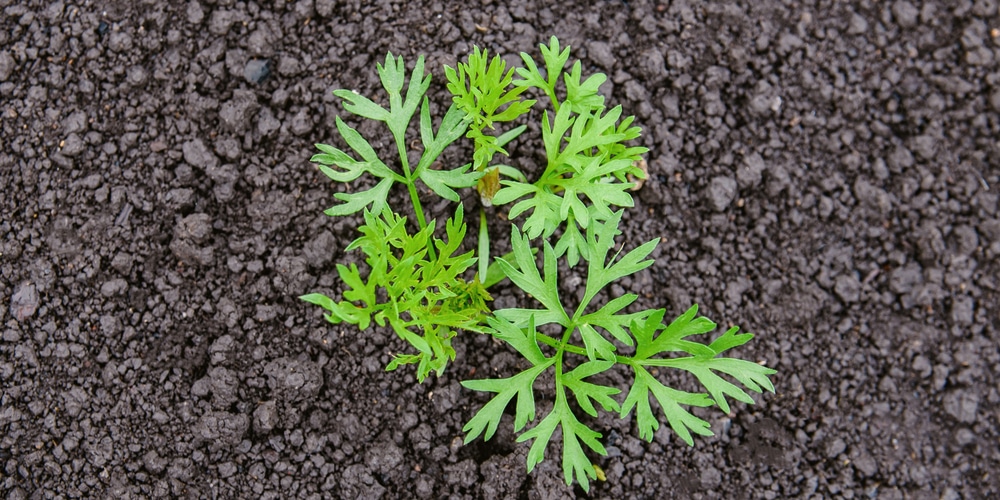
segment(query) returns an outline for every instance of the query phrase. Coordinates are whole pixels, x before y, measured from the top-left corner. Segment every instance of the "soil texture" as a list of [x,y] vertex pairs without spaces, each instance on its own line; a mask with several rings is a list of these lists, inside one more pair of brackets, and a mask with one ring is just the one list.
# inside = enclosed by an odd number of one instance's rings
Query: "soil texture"
[[[381,96],[374,65],[390,50],[412,63],[423,53],[434,76],[430,98],[437,110],[448,104],[442,71],[478,45],[516,60],[555,34],[589,72],[608,73],[602,92],[643,127],[650,176],[623,221],[625,246],[661,237],[654,266],[621,284],[621,290],[641,294],[641,305],[680,314],[693,302],[722,325],[738,324],[758,335],[737,355],[775,367],[777,392],[734,407],[731,415],[704,411],[716,434],[687,447],[664,425],[650,444],[638,438],[634,422],[605,416],[593,422],[610,454],[592,457],[607,475],[588,493],[594,498],[994,498],[1000,495],[1000,206],[1000,7],[995,0],[732,1],[436,2],[338,0],[58,1],[0,1],[0,326],[0,491],[5,498],[550,498],[584,496],[582,488],[564,484],[555,447],[530,475],[525,473],[526,444],[515,443],[508,418],[493,440],[462,445],[462,426],[486,399],[458,385],[465,378],[513,375],[519,361],[511,349],[473,333],[457,339],[458,358],[443,376],[417,385],[411,369],[386,374],[383,367],[404,344],[385,328],[362,332],[325,323],[318,309],[295,298],[310,291],[340,292],[333,264],[359,260],[345,251],[358,220],[324,217],[337,189],[308,162],[315,142],[334,143],[339,88]],[[511,162],[527,167],[538,160],[538,141],[513,146]],[[466,162],[469,144],[450,148],[450,160]],[[522,297],[501,287],[502,305],[509,307]],[[567,278],[562,293],[578,294]],[[369,139],[383,131],[362,127]]]

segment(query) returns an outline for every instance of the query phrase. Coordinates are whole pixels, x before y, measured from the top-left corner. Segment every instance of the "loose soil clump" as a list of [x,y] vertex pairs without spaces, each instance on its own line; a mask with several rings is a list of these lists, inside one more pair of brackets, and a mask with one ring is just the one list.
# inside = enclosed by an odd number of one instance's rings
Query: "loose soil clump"
[[[662,237],[654,265],[620,286],[676,316],[697,301],[703,314],[759,335],[738,354],[778,369],[776,392],[728,414],[705,413],[717,435],[687,447],[664,425],[650,444],[638,438],[632,421],[605,417],[595,423],[610,454],[593,458],[608,477],[589,492],[600,498],[988,498],[1000,495],[1000,319],[1000,212],[1000,12],[995,1],[784,2],[614,1],[545,6],[535,2],[295,2],[50,2],[0,2],[0,185],[4,186],[0,227],[0,489],[6,498],[84,497],[369,498],[555,498],[584,494],[563,481],[556,453],[526,476],[525,450],[505,424],[491,441],[462,445],[462,427],[484,399],[458,383],[473,376],[510,376],[517,360],[505,347],[473,333],[456,340],[458,358],[444,376],[417,385],[411,370],[384,373],[391,354],[404,346],[388,329],[359,332],[325,323],[317,310],[294,297],[318,289],[340,291],[331,263],[359,260],[343,250],[355,236],[351,220],[325,218],[335,188],[307,162],[316,142],[330,142],[340,106],[330,91],[344,87],[374,96],[379,86],[373,66],[389,51],[412,60],[424,53],[434,77],[430,99],[440,110],[448,104],[443,72],[477,45],[512,58],[555,35],[590,69],[610,76],[601,91],[643,126],[649,175],[623,223],[627,245]],[[512,147],[512,162],[537,163],[536,143]],[[464,164],[462,145],[448,153]],[[360,127],[369,139],[383,131]]]

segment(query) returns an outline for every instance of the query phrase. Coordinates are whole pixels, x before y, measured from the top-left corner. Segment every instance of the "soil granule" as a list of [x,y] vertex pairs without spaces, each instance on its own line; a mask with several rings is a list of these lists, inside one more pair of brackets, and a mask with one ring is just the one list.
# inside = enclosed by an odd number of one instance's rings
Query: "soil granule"
[[[334,119],[344,111],[330,91],[343,88],[381,97],[375,66],[389,50],[412,63],[423,53],[434,78],[429,98],[437,110],[447,105],[442,65],[453,65],[476,45],[516,60],[555,34],[583,63],[584,73],[607,72],[603,93],[643,127],[650,175],[623,220],[626,246],[661,237],[654,266],[618,285],[641,296],[641,305],[680,314],[693,302],[722,325],[739,324],[758,336],[736,354],[775,367],[777,394],[758,396],[756,405],[736,404],[731,415],[704,411],[717,435],[686,446],[664,424],[650,444],[638,438],[632,421],[608,416],[592,421],[610,455],[593,458],[608,476],[589,491],[594,498],[994,498],[1000,495],[1000,213],[1000,8],[995,0],[814,2],[744,1],[444,2],[298,0],[292,1],[85,2],[0,0],[0,235],[0,492],[7,498],[557,498],[584,495],[578,486],[565,486],[555,448],[530,476],[525,474],[526,444],[515,444],[508,418],[492,441],[462,445],[462,427],[486,398],[459,386],[460,379],[512,375],[519,363],[511,349],[472,333],[457,338],[458,357],[444,376],[416,385],[412,369],[385,373],[390,354],[405,347],[389,330],[334,326],[296,296],[315,291],[340,292],[332,264],[359,260],[344,251],[358,220],[324,217],[337,189],[308,162],[314,143],[336,141]],[[513,144],[511,162],[538,163],[537,142]],[[449,159],[464,162],[465,143],[451,147]],[[365,124],[360,131],[371,139],[382,130]]]

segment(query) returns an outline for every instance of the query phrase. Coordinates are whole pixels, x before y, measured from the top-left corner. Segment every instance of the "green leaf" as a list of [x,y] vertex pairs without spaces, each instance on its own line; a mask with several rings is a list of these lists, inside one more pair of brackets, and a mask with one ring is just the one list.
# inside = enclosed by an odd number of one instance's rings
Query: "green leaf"
[[478,237],[477,241],[478,243],[477,249],[478,261],[477,279],[478,277],[481,283],[486,283],[489,277],[490,251],[490,242],[485,210],[480,207],[480,223]]
[[[600,264],[588,266],[588,292],[593,286],[593,292],[586,296],[571,319],[567,317],[558,295],[555,250],[543,241],[543,272],[539,272],[527,236],[514,229],[512,235],[512,247],[517,268],[505,261],[497,261],[511,281],[542,304],[542,309],[503,309],[495,312],[495,318],[490,320],[495,335],[511,344],[527,359],[535,363],[544,356],[538,346],[539,338],[555,350],[554,360],[556,400],[553,411],[537,425],[520,436],[519,441],[533,440],[528,456],[528,470],[544,458],[545,449],[557,427],[561,427],[563,439],[563,467],[567,482],[577,480],[587,489],[589,479],[597,476],[580,442],[603,455],[604,449],[598,439],[601,435],[580,422],[566,403],[565,390],[572,391],[580,408],[592,417],[597,415],[597,403],[606,411],[619,411],[619,406],[612,396],[618,393],[618,389],[590,382],[584,379],[608,369],[618,361],[615,344],[597,328],[610,332],[614,338],[627,345],[633,343],[628,328],[656,314],[654,310],[622,314],[623,310],[637,299],[636,295],[626,295],[610,301],[593,313],[582,314],[588,303],[609,279],[616,279],[649,264],[641,260],[652,250],[649,244],[605,265],[605,257],[613,243],[621,216],[619,211],[605,224],[591,224],[587,230],[588,251]],[[647,384],[655,395],[667,401],[672,397],[682,402],[708,400],[703,394],[700,400]],[[548,337],[536,332],[536,325],[558,323],[564,328],[562,336]],[[567,373],[562,373],[565,355],[586,355],[588,360]],[[573,331],[579,331],[583,344],[582,348],[571,343]],[[676,412],[670,406],[671,416]]]
[[[633,170],[631,161],[614,160],[608,161],[601,157],[573,156],[568,159],[566,165],[572,167],[572,172],[568,171],[564,175],[570,176],[558,182],[563,189],[586,197],[592,203],[592,209],[604,219],[610,218],[612,211],[609,206],[626,207],[634,207],[634,201],[628,192],[634,184],[625,180],[625,174]],[[623,177],[619,182],[614,181],[619,177]]]
[[[337,324],[343,322],[358,325],[361,330],[365,329],[369,326],[372,312],[371,306],[374,301],[374,289],[368,286],[360,280],[356,266],[352,264],[350,268],[338,264],[337,268],[340,275],[351,288],[344,295],[352,298],[346,301],[336,302],[325,295],[316,293],[300,296],[301,300],[317,305],[330,312],[325,317],[330,323]],[[351,300],[359,301],[364,304],[360,307],[354,304]]]
[[352,263],[349,267],[338,263],[336,267],[340,278],[349,288],[344,294],[345,298],[352,301],[363,302],[366,306],[370,307],[375,304],[375,283],[370,282],[366,283],[361,277],[357,265]]
[[[345,300],[339,303],[318,294],[307,295],[302,298],[331,312],[327,319],[354,323],[364,330],[373,319],[379,326],[387,325],[418,352],[395,357],[389,367],[394,369],[404,364],[415,364],[417,379],[422,382],[432,371],[441,374],[447,363],[455,358],[455,349],[450,345],[456,329],[483,331],[484,315],[489,312],[485,302],[491,299],[479,283],[468,284],[461,275],[476,262],[471,253],[457,254],[466,233],[463,211],[460,204],[454,217],[448,220],[445,227],[446,239],[433,238],[435,225],[434,221],[412,235],[408,232],[405,218],[386,209],[377,215],[365,209],[364,214],[365,224],[358,229],[362,234],[347,247],[348,252],[360,248],[371,271],[363,278],[357,265],[337,265],[339,276],[347,288],[343,294]],[[429,251],[431,247],[438,249],[433,255]]]
[[626,418],[634,407],[636,411],[637,424],[641,438],[651,442],[654,433],[659,427],[659,422],[653,413],[649,401],[649,395],[655,397],[670,425],[677,435],[689,445],[694,446],[691,432],[706,436],[712,436],[709,423],[695,416],[680,405],[704,407],[713,405],[713,401],[703,394],[692,393],[676,390],[663,385],[638,364],[633,364],[635,380],[622,405],[620,414],[622,418]]
[[623,309],[634,302],[639,297],[634,294],[626,294],[607,303],[594,313],[583,315],[580,320],[590,325],[598,326],[609,332],[620,342],[629,346],[633,345],[632,338],[626,330],[634,322],[644,320],[652,311],[648,310],[627,314],[617,314]]
[[497,206],[506,204],[529,194],[537,192],[537,187],[529,183],[517,181],[506,180],[501,182],[503,187],[494,195],[493,204]]
[[[666,327],[662,323],[664,312],[660,310],[654,312],[642,322],[636,321],[630,326],[637,344],[635,356],[627,361],[636,370],[636,391],[649,384],[649,380],[640,378],[649,376],[644,367],[658,367],[679,369],[693,374],[707,391],[711,398],[724,412],[729,413],[730,408],[727,397],[752,405],[754,400],[746,391],[715,373],[720,372],[732,377],[746,388],[759,393],[766,389],[773,392],[774,388],[767,376],[777,372],[758,363],[737,359],[716,357],[730,348],[743,344],[753,336],[749,334],[737,335],[738,328],[732,327],[708,346],[685,339],[690,336],[703,334],[715,329],[715,323],[703,317],[697,317],[697,306],[693,306]],[[676,351],[687,352],[694,356],[678,358],[653,358],[658,354]],[[679,435],[690,443],[690,437],[678,430]],[[686,421],[673,409],[676,418],[682,423]],[[626,406],[637,403],[627,399]],[[639,416],[641,427],[645,417]]]
[[546,238],[554,233],[562,221],[559,216],[562,198],[546,190],[536,189],[534,197],[519,201],[510,209],[508,217],[513,219],[528,210],[533,211],[523,225],[523,232],[531,238],[542,236]]
[[730,358],[709,358],[688,357],[684,358],[648,360],[642,363],[647,366],[659,366],[675,368],[687,371],[696,376],[699,381],[708,391],[712,398],[724,412],[729,413],[730,409],[726,396],[748,404],[754,404],[752,397],[739,387],[713,373],[713,370],[728,374],[749,389],[758,393],[762,393],[762,387],[773,393],[774,388],[767,376],[777,371],[749,361]]
[[389,95],[390,105],[389,117],[385,120],[398,145],[405,135],[406,129],[418,106],[430,85],[430,75],[424,76],[424,56],[419,56],[411,74],[404,101],[401,94],[406,78],[405,64],[402,57],[395,57],[389,52],[386,57],[385,63],[377,65],[378,72],[384,88]]
[[421,337],[408,329],[406,322],[401,320],[398,315],[389,315],[389,324],[398,335],[421,353],[430,355],[432,351],[427,339]]
[[[586,228],[592,220],[605,221],[613,216],[611,206],[630,207],[635,204],[628,190],[635,185],[627,179],[627,174],[639,171],[632,163],[636,158],[618,155],[624,151],[613,146],[637,134],[629,127],[619,131],[615,124],[621,115],[621,107],[616,107],[604,114],[603,108],[581,110],[574,114],[574,106],[561,106],[552,117],[546,111],[542,116],[542,137],[548,161],[545,171],[532,187],[521,181],[502,181],[503,188],[494,196],[493,203],[502,205],[530,195],[510,208],[509,218],[513,219],[526,212],[532,212],[523,225],[523,231],[533,238],[540,236],[548,237],[565,222]],[[567,252],[574,267],[580,255],[587,255],[587,244],[579,237],[579,231],[571,231],[568,226],[557,247],[559,256]],[[590,204],[584,204],[580,197],[585,198]],[[630,116],[622,122],[632,122]],[[631,155],[639,150],[628,150]]]
[[514,429],[516,433],[525,427],[527,422],[535,419],[535,409],[534,396],[532,387],[536,378],[546,369],[552,365],[553,360],[547,360],[512,377],[504,379],[489,379],[462,381],[461,384],[468,389],[484,392],[493,392],[497,394],[487,404],[483,406],[463,428],[463,432],[467,433],[463,443],[467,444],[481,435],[487,440],[493,436],[508,404],[516,395],[518,399],[516,408]]
[[385,371],[394,371],[403,365],[417,364],[424,358],[419,355],[405,354],[407,355],[394,355],[390,363],[386,366]]
[[554,248],[557,256],[561,257],[565,255],[570,268],[575,267],[579,262],[581,257],[586,260],[590,260],[590,248],[587,243],[585,236],[580,233],[577,224],[570,220],[559,240]]
[[[335,120],[338,131],[350,147],[360,155],[367,162],[370,164],[385,166],[379,159],[376,153],[370,144],[353,128],[348,125],[338,116]],[[385,172],[378,172],[377,175],[384,174],[379,176],[388,177],[392,174],[389,170]]]
[[575,112],[580,113],[592,110],[600,109],[604,107],[604,97],[597,94],[599,88],[607,79],[606,75],[599,73],[592,75],[581,83],[581,61],[576,61],[573,66],[570,73],[564,75],[564,79],[567,91],[567,97],[566,102],[570,104]]
[[520,54],[527,68],[518,68],[517,73],[523,80],[515,81],[513,85],[524,87],[535,87],[546,91],[549,95],[553,102],[557,104],[554,94],[554,89],[569,57],[570,48],[568,47],[561,51],[558,39],[554,35],[550,40],[549,46],[540,43],[540,48],[546,68],[547,77],[543,77],[538,70],[536,63],[531,56],[525,53]]
[[563,444],[562,460],[564,476],[567,485],[571,484],[574,480],[578,481],[585,492],[589,492],[589,479],[597,479],[597,475],[592,463],[580,445],[580,440],[591,449],[603,456],[608,454],[599,440],[602,436],[599,432],[594,431],[582,423],[567,408],[562,422]]
[[[635,360],[642,360],[663,352],[680,351],[703,356],[714,356],[715,352],[708,347],[698,343],[684,340],[688,336],[706,333],[715,329],[717,324],[704,317],[697,317],[698,306],[694,305],[682,315],[677,318],[666,328],[659,324],[648,324],[638,331],[643,334],[642,338],[637,334],[637,330],[633,329],[633,333],[637,335],[638,342],[635,356]],[[662,333],[653,340],[653,336],[658,329],[663,329]],[[649,341],[645,340],[648,334]]]
[[[342,151],[334,147],[323,144],[314,145],[324,153],[314,155],[309,161],[319,164],[318,166],[323,173],[332,179],[338,182],[349,182],[354,180],[367,171],[371,171],[373,167],[370,162],[360,162],[355,160]],[[331,169],[329,166],[334,166],[344,169],[343,171]]]
[[523,51],[520,55],[524,63],[525,67],[516,69],[516,73],[521,79],[512,82],[515,87],[527,88],[531,87],[538,88],[544,91],[553,102],[557,102],[555,98],[554,86],[549,85],[544,76],[542,76],[533,58]]
[[482,172],[468,172],[472,164],[468,164],[450,171],[426,169],[421,172],[420,179],[439,196],[448,200],[459,203],[460,199],[458,195],[452,188],[465,188],[475,186],[478,179],[482,176]]
[[741,334],[737,334],[739,327],[733,326],[725,332],[725,334],[712,342],[709,347],[715,354],[720,354],[730,349],[743,345],[752,339],[754,335],[749,333]]
[[513,347],[526,359],[534,365],[539,365],[545,362],[545,357],[540,350],[536,338],[537,332],[535,328],[534,318],[532,315],[528,321],[528,325],[523,328],[502,317],[491,317],[487,318],[487,322],[492,329],[493,336],[509,344]]
[[594,451],[602,455],[608,454],[600,441],[601,434],[589,428],[578,420],[567,404],[564,389],[557,383],[556,401],[552,410],[539,424],[520,435],[516,441],[521,442],[533,440],[527,459],[528,472],[532,471],[535,466],[544,459],[544,452],[556,428],[562,426],[562,464],[566,483],[571,484],[574,480],[578,481],[585,491],[589,491],[589,479],[596,479],[596,472],[581,445],[581,441]]
[[587,239],[590,255],[586,288],[583,299],[577,313],[578,316],[602,288],[618,279],[633,274],[650,266],[653,260],[644,260],[655,248],[658,243],[658,239],[652,240],[632,250],[616,261],[612,259],[610,263],[606,264],[607,254],[614,243],[614,235],[619,234],[618,227],[623,211],[619,210],[606,222],[602,224],[595,224],[587,229]]
[[589,361],[579,366],[562,377],[562,384],[573,392],[578,404],[585,412],[594,417],[598,416],[592,401],[601,405],[604,410],[618,412],[620,409],[618,403],[610,397],[621,392],[619,389],[595,384],[583,381],[583,379],[605,371],[615,364],[615,360]]
[[[312,161],[319,164],[319,168],[326,175],[337,182],[349,182],[356,179],[365,172],[382,179],[374,188],[356,193],[338,193],[334,195],[336,199],[347,202],[333,207],[326,211],[327,215],[336,216],[353,214],[369,206],[376,212],[380,212],[386,207],[388,192],[394,182],[402,182],[406,180],[388,168],[377,156],[373,148],[359,133],[337,117],[336,124],[339,132],[347,144],[365,161],[357,161],[342,151],[331,146],[320,144],[315,145],[323,153],[312,156]],[[336,170],[329,167],[336,167],[344,170]]]
[[502,148],[506,146],[510,142],[518,137],[527,129],[527,125],[520,125],[500,135],[497,139],[497,146]]
[[332,93],[344,101],[343,106],[349,112],[358,116],[384,122],[389,121],[390,113],[382,107],[376,104],[369,99],[351,90],[336,90]]
[[493,312],[495,316],[505,319],[520,328],[525,328],[529,325],[530,321],[534,321],[536,326],[540,326],[548,324],[558,324],[563,325],[567,323],[565,315],[562,311],[554,311],[546,309],[514,308],[507,308]]
[[630,275],[647,268],[653,263],[653,260],[644,260],[655,248],[659,242],[659,239],[653,239],[633,249],[624,256],[598,272],[594,278],[599,287],[603,287],[612,282],[622,277]]
[[[572,124],[571,134],[566,139],[566,145],[555,155],[546,148],[549,160],[549,169],[565,164],[570,158],[589,149],[610,144],[621,142],[625,137],[621,134],[607,132],[610,130],[615,133],[614,125],[620,116],[622,111],[621,106],[616,106],[602,116],[599,110],[593,113],[589,111],[580,114],[574,119],[569,118],[569,107],[561,108],[549,134],[562,139],[566,131],[567,125]],[[543,120],[543,136],[546,131]],[[559,117],[565,114],[565,118]]]
[[345,321],[354,324],[358,324],[362,322],[363,313],[359,311],[357,307],[349,303],[337,303],[325,295],[316,293],[299,296],[300,300],[314,304],[324,308],[331,313],[324,317],[332,324],[338,324]]
[[459,63],[456,70],[446,66],[445,72],[449,82],[447,87],[453,95],[454,102],[465,111],[472,122],[472,126],[479,131],[493,127],[493,123],[510,121],[525,113],[535,101],[522,101],[519,96],[525,88],[507,89],[512,80],[513,70],[506,70],[506,62],[497,54],[487,65],[488,53],[475,47],[473,52],[469,55],[467,63]]
[[586,323],[578,325],[579,330],[583,339],[587,355],[590,360],[603,359],[614,359],[616,347],[593,328],[594,327]]
[[522,434],[517,438],[517,442],[522,442],[530,440],[534,440],[529,450],[527,457],[527,471],[530,473],[538,463],[544,459],[544,452],[555,430],[561,422],[560,413],[555,407],[539,424]]
[[462,136],[467,128],[463,112],[454,105],[449,107],[438,128],[438,134],[433,133],[432,121],[430,115],[430,107],[427,99],[425,96],[421,111],[420,124],[421,138],[424,149],[413,175],[422,179],[423,170],[428,170],[440,156],[446,147]]
[[568,318],[562,306],[558,293],[556,257],[551,247],[545,242],[543,250],[543,267],[545,278],[542,278],[534,262],[534,256],[528,242],[528,238],[514,228],[512,234],[512,245],[516,266],[502,259],[496,260],[506,276],[520,288],[531,295],[549,310],[560,314],[561,324],[568,324]]
[[[502,145],[521,132],[501,136],[503,143],[497,138],[485,131],[495,129],[495,123],[512,121],[528,112],[533,104],[534,100],[522,100],[520,95],[526,89],[522,87],[509,88],[512,81],[513,70],[506,70],[506,62],[497,55],[490,61],[487,52],[476,47],[466,63],[459,63],[455,69],[446,66],[445,71],[448,82],[447,88],[453,95],[453,103],[465,113],[469,130],[467,137],[473,140],[475,148],[474,153],[474,171],[484,171],[496,153],[507,154]],[[485,202],[490,202],[493,189],[481,185],[479,190]]]
[[[662,321],[665,315],[665,309],[656,309],[649,312],[648,316],[642,321],[636,321],[630,327],[631,333],[635,337],[637,345],[637,351],[633,359],[638,360],[645,359],[654,354],[661,351],[653,351],[643,356],[638,349],[649,349],[649,345],[653,344],[653,339],[657,332],[663,328]],[[687,313],[682,317],[687,316]]]
[[[366,172],[382,179],[371,192],[335,195],[338,199],[348,202],[327,210],[328,215],[348,215],[369,206],[378,214],[387,206],[386,196],[393,181],[406,184],[420,226],[425,226],[424,215],[415,186],[416,179],[420,179],[437,194],[452,201],[458,201],[459,197],[453,188],[468,187],[474,184],[481,174],[468,172],[469,166],[446,171],[431,168],[447,146],[466,132],[465,112],[452,105],[445,114],[435,135],[430,114],[430,108],[426,94],[430,84],[430,75],[424,73],[424,58],[419,56],[407,82],[407,74],[403,58],[388,53],[384,63],[377,66],[379,77],[388,96],[388,109],[353,91],[338,90],[333,93],[342,99],[345,110],[361,117],[386,123],[399,153],[400,172],[394,171],[378,158],[374,148],[354,129],[344,123],[340,116],[336,118],[337,129],[344,140],[362,159],[358,160],[332,146],[316,145],[322,152],[312,157],[324,174],[337,182],[351,182]],[[421,109],[419,121],[420,135],[423,146],[421,156],[415,168],[411,169],[408,158],[406,132],[419,105]]]
[[[330,146],[316,145],[324,153],[313,156],[313,161],[321,164],[320,169],[329,177],[339,182],[351,182],[365,172],[382,179],[374,189],[351,194],[339,193],[334,196],[345,203],[330,208],[326,213],[332,216],[349,215],[369,206],[378,214],[387,206],[387,195],[393,182],[402,182],[412,187],[413,181],[406,160],[404,141],[407,127],[430,84],[430,76],[423,77],[423,57],[418,59],[411,75],[404,102],[401,95],[406,76],[406,69],[402,57],[396,58],[390,53],[386,55],[385,64],[378,64],[378,71],[382,84],[389,96],[389,111],[355,92],[344,90],[333,91],[335,96],[342,98],[345,110],[361,117],[386,123],[396,142],[403,164],[404,175],[394,172],[380,160],[371,145],[354,129],[349,126],[338,116],[336,120],[337,130],[348,146],[361,156],[363,161],[355,160],[343,152]],[[417,200],[413,200],[416,209],[420,210]],[[435,149],[443,149],[443,145],[435,144]],[[344,171],[333,170],[330,166],[336,166]],[[428,156],[427,165],[434,160]]]
[[405,82],[405,68],[402,57],[397,58],[389,51],[383,64],[376,63],[377,70],[384,88],[390,95],[399,94]]
[[311,294],[303,295],[299,297],[300,300],[320,306],[329,311],[334,312],[337,306],[335,302],[327,296],[319,293],[313,293]]
[[332,207],[326,210],[325,214],[331,216],[340,216],[352,214],[370,206],[372,212],[379,212],[387,208],[387,199],[390,188],[393,182],[392,179],[383,179],[376,186],[369,190],[356,193],[337,193],[333,196],[344,203]]
[[[547,170],[551,169],[553,165],[557,165],[565,162],[565,159],[560,159],[562,141],[567,131],[569,131],[576,119],[573,115],[570,107],[562,107],[555,115],[550,126],[549,116],[547,111],[542,114],[542,137],[546,155],[549,161]],[[578,139],[576,148],[580,149],[583,147]]]
[[560,43],[556,37],[552,35],[549,46],[541,45],[539,46],[545,62],[549,87],[554,87],[561,72],[569,58],[570,51],[570,47],[566,47],[564,50],[560,51]]

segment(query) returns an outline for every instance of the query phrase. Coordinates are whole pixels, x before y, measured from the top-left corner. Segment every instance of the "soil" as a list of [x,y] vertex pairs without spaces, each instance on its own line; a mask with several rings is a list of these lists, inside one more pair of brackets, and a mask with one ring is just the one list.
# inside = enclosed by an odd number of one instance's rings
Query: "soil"
[[[412,61],[427,54],[434,106],[447,105],[441,68],[465,56],[474,45],[515,57],[555,34],[583,61],[584,71],[609,74],[602,91],[643,127],[650,176],[624,220],[626,244],[662,238],[653,267],[620,285],[643,296],[640,305],[680,314],[692,303],[722,324],[740,324],[758,335],[737,354],[775,367],[777,392],[734,407],[731,415],[702,411],[717,435],[686,446],[664,425],[650,444],[638,439],[633,420],[595,419],[610,455],[592,457],[608,476],[589,491],[594,498],[986,498],[1000,496],[1000,213],[1000,8],[995,0],[660,2],[443,2],[357,1],[23,2],[0,0],[0,183],[3,187],[0,298],[0,490],[6,498],[401,498],[555,498],[585,495],[578,486],[565,486],[554,447],[532,474],[525,474],[526,444],[515,444],[508,417],[493,440],[462,445],[462,427],[485,398],[458,385],[466,378],[515,374],[514,351],[474,333],[459,337],[457,360],[444,375],[417,386],[411,369],[387,374],[382,368],[403,345],[389,330],[334,327],[296,296],[318,290],[340,291],[332,264],[358,260],[343,251],[358,220],[325,218],[336,188],[308,162],[315,142],[336,142],[333,118],[343,111],[330,91],[343,87],[378,96],[374,65],[390,50]],[[531,165],[537,141],[514,146],[512,162]],[[469,151],[464,143],[448,153],[459,159]]]

